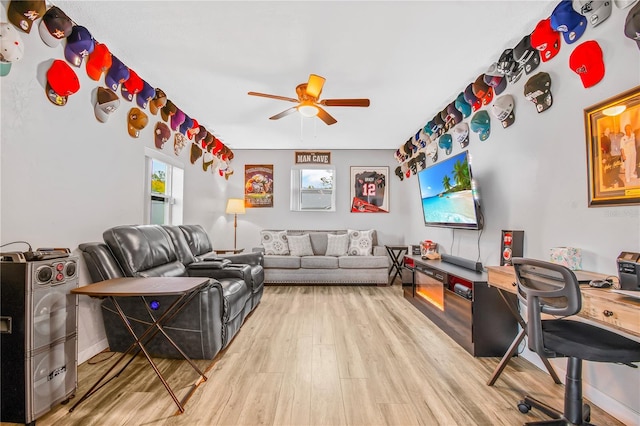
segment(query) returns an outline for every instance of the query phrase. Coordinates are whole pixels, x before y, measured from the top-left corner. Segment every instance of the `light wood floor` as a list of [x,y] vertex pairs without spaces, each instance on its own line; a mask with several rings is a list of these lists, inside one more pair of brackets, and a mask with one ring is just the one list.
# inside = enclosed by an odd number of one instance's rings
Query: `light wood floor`
[[[121,375],[70,413],[67,405],[60,405],[37,421],[38,425],[391,425],[517,425],[541,418],[535,410],[524,416],[515,405],[525,392],[561,407],[563,386],[554,384],[549,376],[522,358],[514,358],[492,388],[485,384],[497,363],[497,358],[473,358],[404,299],[399,284],[389,287],[361,286],[267,286],[260,305],[246,321],[236,338],[214,361],[198,361],[198,365],[207,370],[208,380],[197,388],[186,405],[184,414],[176,415],[176,406],[143,357],[139,358]],[[185,394],[198,375],[183,361],[159,360],[160,369],[179,396]],[[78,399],[110,364],[106,361],[91,365],[84,363],[79,367]],[[601,425],[622,424],[597,408],[592,406],[592,422]]]

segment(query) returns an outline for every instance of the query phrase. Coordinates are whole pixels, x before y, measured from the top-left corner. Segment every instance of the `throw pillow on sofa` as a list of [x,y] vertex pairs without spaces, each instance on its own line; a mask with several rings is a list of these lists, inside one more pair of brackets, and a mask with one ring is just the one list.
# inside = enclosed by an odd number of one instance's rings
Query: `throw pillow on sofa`
[[374,230],[361,231],[355,230],[348,230],[349,242],[348,255],[353,256],[363,256],[372,255],[373,249],[373,234]]
[[289,247],[288,242],[287,235],[286,231],[261,231],[261,242],[264,249],[266,255],[289,255]]
[[312,256],[314,255],[310,239],[309,234],[304,234],[297,236],[288,236],[288,241],[290,253],[293,256]]
[[328,239],[326,252],[325,255],[328,256],[333,256],[337,257],[347,255],[349,244],[349,235],[347,234],[333,235],[335,234],[327,234]]

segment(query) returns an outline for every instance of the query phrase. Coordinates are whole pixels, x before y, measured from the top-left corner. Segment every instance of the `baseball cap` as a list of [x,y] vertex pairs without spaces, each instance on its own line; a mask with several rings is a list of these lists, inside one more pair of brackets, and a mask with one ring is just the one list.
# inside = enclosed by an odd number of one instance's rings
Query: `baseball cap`
[[[204,146],[209,151],[213,150],[212,149],[215,144],[215,140],[214,135],[210,132],[208,132],[203,142]],[[400,148],[399,152],[404,152],[404,150]],[[403,161],[407,159],[405,157]]]
[[550,17],[551,25],[552,29],[563,34],[564,39],[566,43],[571,44],[575,42],[583,35],[587,25],[587,19],[573,9],[571,0],[561,0],[555,8]]
[[580,14],[583,15],[592,26],[597,26],[611,15],[612,7],[612,0],[573,0],[572,5],[575,11]]
[[180,155],[180,154],[182,150],[186,145],[187,141],[187,139],[183,134],[179,133],[175,133],[174,136],[174,152],[176,156]]
[[473,84],[472,83],[472,88],[473,92],[477,98],[481,100],[482,105],[486,105],[490,104],[490,103],[493,98],[493,90],[491,86],[487,85],[484,81],[484,74],[480,74],[477,78]]
[[136,101],[139,107],[145,109],[150,103],[156,93],[155,89],[146,82],[147,81],[142,80],[143,82],[143,87],[141,91],[137,93],[136,97]]
[[156,115],[159,110],[166,105],[167,99],[166,95],[163,90],[159,88],[155,88],[155,95],[149,103],[149,109],[152,114]]
[[441,134],[445,132],[444,128],[445,126],[444,120],[442,118],[440,113],[439,113],[434,116],[433,120],[435,125],[435,132],[437,136],[443,135]]
[[67,102],[69,96],[75,93],[79,90],[80,84],[77,76],[67,63],[61,60],[54,60],[51,66],[47,72],[47,77],[46,92],[49,100],[54,104],[58,106],[64,106]]
[[491,110],[493,114],[497,119],[501,121],[503,128],[506,128],[513,124],[515,120],[515,101],[512,95],[508,94],[496,99],[492,105]]
[[171,131],[167,125],[162,122],[157,122],[155,126],[154,133],[154,141],[156,148],[161,149],[163,148],[165,142],[167,142],[171,135]]
[[463,149],[466,148],[469,143],[469,125],[465,122],[461,122],[453,128],[453,139],[458,142]]
[[[202,150],[197,144],[193,143],[191,144],[190,155],[190,160],[191,164],[195,164],[195,161],[198,159],[202,156]],[[180,134],[183,138],[184,138],[184,135]],[[180,133],[176,133],[177,136]]]
[[490,117],[486,110],[481,110],[476,113],[472,118],[470,125],[470,129],[474,132],[479,134],[479,137],[482,142],[489,138],[490,134]]
[[437,161],[438,157],[438,145],[435,140],[430,140],[427,144],[426,150],[426,154],[434,163]]
[[176,107],[176,111],[175,112],[171,117],[171,124],[170,126],[172,130],[177,131],[182,123],[184,122],[185,118],[185,114],[180,109]]
[[635,40],[640,50],[640,2],[634,6],[634,7],[630,9],[625,21],[624,32],[626,37]]
[[551,79],[549,74],[545,72],[539,72],[528,79],[524,86],[524,96],[535,104],[537,112],[540,113],[551,107],[553,101],[552,94],[550,89],[551,85]]
[[46,11],[46,4],[44,0],[38,0],[20,1],[12,0],[9,4],[7,11],[8,20],[17,27],[26,33],[30,33],[33,24],[36,20],[44,15]]
[[24,52],[24,45],[19,33],[14,27],[7,23],[0,23],[0,76],[6,76],[10,71],[12,63],[22,59]]
[[591,87],[601,81],[605,73],[605,68],[603,60],[603,53],[601,48],[597,41],[591,40],[583,42],[575,48],[571,54],[569,60],[569,65],[572,70],[579,75],[585,88]]
[[186,136],[191,140],[196,136],[197,136],[200,131],[201,127],[196,119],[192,119],[192,125],[188,130],[187,128],[187,132]]
[[97,92],[97,97],[96,102],[94,108],[95,115],[97,119],[101,122],[105,123],[113,112],[119,107],[120,103],[119,97],[115,92],[108,88],[98,87]]
[[[462,91],[457,97],[455,101],[454,102],[455,107],[461,112],[464,118],[470,117],[471,113],[471,106],[467,102],[464,97],[464,93]],[[426,132],[426,127],[425,130]]]
[[525,35],[513,49],[513,57],[523,69],[526,74],[529,74],[537,68],[540,62],[540,56],[539,51],[531,46],[530,35]]
[[112,56],[107,46],[101,43],[96,43],[93,51],[88,57],[86,65],[86,70],[89,77],[95,81],[99,81],[103,72],[107,72],[110,68],[112,64]]
[[473,82],[466,87],[466,88],[464,92],[464,98],[469,105],[471,106],[472,112],[474,112],[478,110],[482,105],[482,101],[476,97],[476,96],[473,91]]
[[41,38],[45,44],[51,47],[54,47],[59,45],[62,39],[68,37],[72,31],[73,24],[70,18],[60,9],[56,6],[52,6],[44,15],[39,25],[39,33]]
[[138,138],[140,134],[140,130],[144,129],[148,123],[148,118],[146,114],[138,108],[134,107],[135,108],[131,108],[128,114],[128,132],[131,137]]
[[143,81],[137,74],[133,69],[129,68],[129,78],[122,83],[121,90],[121,94],[124,99],[128,101],[132,101],[134,95],[138,93],[142,90],[144,85]]
[[169,120],[169,118],[175,114],[177,110],[177,107],[173,104],[171,100],[167,99],[165,105],[161,108],[160,113],[161,111],[161,117],[165,122]]
[[507,85],[507,80],[503,75],[498,76],[490,75],[486,73],[484,75],[484,81],[488,86],[493,87],[494,95],[498,95],[506,89]]
[[208,133],[205,127],[201,125],[199,125],[199,131],[196,133],[194,139],[196,144],[204,140]]
[[187,115],[185,113],[185,118],[183,122],[180,126],[178,131],[186,136],[187,136],[187,131],[192,128],[193,124],[193,120]]
[[513,49],[507,47],[502,53],[496,64],[497,70],[502,75],[506,76],[510,75],[515,68],[516,68],[517,64],[513,56]]
[[130,73],[129,68],[120,61],[116,56],[112,55],[112,62],[111,66],[107,72],[105,76],[105,84],[110,87],[113,91],[117,91],[119,85],[129,79]]
[[79,67],[86,56],[93,52],[95,46],[95,42],[91,34],[85,27],[76,25],[72,27],[71,34],[67,37],[67,41],[65,49],[65,57],[70,64]]
[[438,144],[439,147],[444,150],[446,155],[449,155],[452,151],[452,136],[448,133],[444,133],[440,138]]
[[448,116],[453,123],[454,126],[461,122],[463,120],[463,116],[461,112],[455,107],[455,102],[456,101],[452,102],[447,106],[447,110]]
[[560,49],[560,34],[552,29],[550,17],[539,22],[530,36],[530,40],[531,46],[539,51],[542,62],[546,62],[556,56]]

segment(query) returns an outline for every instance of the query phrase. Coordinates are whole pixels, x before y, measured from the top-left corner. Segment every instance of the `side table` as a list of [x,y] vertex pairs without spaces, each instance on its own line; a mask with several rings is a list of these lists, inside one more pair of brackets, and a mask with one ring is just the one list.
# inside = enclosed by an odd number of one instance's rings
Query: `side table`
[[404,254],[408,252],[408,245],[385,245],[388,254],[391,259],[392,263],[389,269],[389,276],[393,275],[388,285],[392,285],[396,278],[396,277],[401,276],[402,264],[402,258]]
[[241,253],[245,250],[242,248],[238,249],[213,249],[213,251],[217,254],[224,254],[228,253],[237,254]]
[[[111,299],[122,321],[135,341],[130,346],[125,352],[121,354],[109,369],[68,411],[71,412],[81,403],[123,372],[133,359],[142,351],[149,364],[172,398],[181,413],[184,412],[184,403],[190,396],[198,385],[208,379],[197,366],[176,344],[166,333],[163,328],[164,324],[176,316],[209,282],[209,278],[203,277],[150,277],[148,278],[116,278],[103,281],[77,288],[71,289],[71,293],[93,297]],[[178,399],[144,346],[159,333],[162,334],[200,376],[193,388],[181,402]],[[136,297],[147,308],[150,318],[154,320],[149,322],[149,326],[140,336],[136,335],[127,318],[117,301],[117,297]],[[176,300],[168,307],[162,315],[157,316],[151,307],[145,303],[144,297],[162,296],[173,295],[177,296]],[[127,355],[132,355],[130,360],[114,374],[107,378]]]

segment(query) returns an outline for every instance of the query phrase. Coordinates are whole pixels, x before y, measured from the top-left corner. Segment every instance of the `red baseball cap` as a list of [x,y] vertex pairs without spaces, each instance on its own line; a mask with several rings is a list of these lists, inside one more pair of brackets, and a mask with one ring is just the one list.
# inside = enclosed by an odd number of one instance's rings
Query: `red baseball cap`
[[560,33],[553,30],[551,23],[551,19],[547,18],[539,22],[530,36],[530,43],[532,47],[540,51],[540,55],[543,62],[546,62],[553,58],[560,51]]
[[66,103],[69,96],[77,92],[80,87],[79,79],[75,73],[67,63],[61,60],[54,60],[51,66],[47,72],[47,77],[46,92],[49,100],[54,104],[58,106],[64,106]]
[[571,54],[569,60],[569,65],[572,70],[579,75],[585,88],[591,87],[601,81],[605,73],[605,68],[603,60],[603,52],[597,41],[589,40],[577,46]]
[[490,104],[493,98],[493,88],[484,82],[484,74],[480,74],[477,78],[473,84],[472,82],[472,90],[476,97],[482,101],[482,105],[486,105]]
[[89,77],[95,81],[99,81],[103,72],[107,72],[110,68],[112,64],[112,57],[107,45],[100,43],[96,43],[93,52],[89,56],[86,65],[86,70]]
[[144,85],[143,81],[136,73],[133,69],[129,68],[130,73],[129,77],[126,81],[122,83],[121,89],[121,93],[124,99],[128,101],[132,101],[134,95],[138,93],[143,89]]

